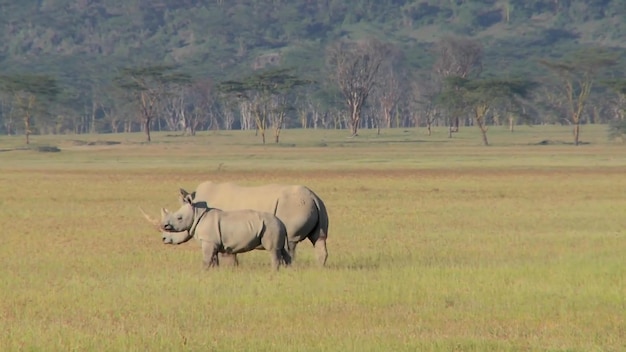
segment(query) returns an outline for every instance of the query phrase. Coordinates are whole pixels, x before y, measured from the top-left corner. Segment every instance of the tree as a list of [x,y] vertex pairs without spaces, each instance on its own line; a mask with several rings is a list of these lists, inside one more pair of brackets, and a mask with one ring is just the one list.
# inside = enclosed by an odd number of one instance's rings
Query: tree
[[432,125],[439,117],[441,108],[437,103],[437,98],[443,89],[440,81],[432,78],[433,73],[431,72],[424,75],[419,75],[411,82],[411,99],[410,103],[414,112],[420,116],[418,121],[416,121],[416,128],[419,124],[420,119],[426,124],[428,137],[432,135]]
[[215,93],[213,83],[210,79],[203,79],[197,81],[194,85],[189,88],[189,94],[193,100],[193,108],[185,115],[184,122],[185,127],[190,134],[195,135],[196,129],[202,122],[208,122],[208,128],[219,130],[220,126],[218,114],[215,110]]
[[240,81],[225,81],[220,83],[219,90],[224,93],[232,94],[243,101],[242,104],[248,105],[245,107],[250,109],[255,119],[257,130],[261,135],[263,145],[266,141],[265,134],[268,126],[268,122],[272,122],[275,143],[279,143],[279,138],[286,112],[290,104],[287,98],[292,92],[294,88],[313,83],[312,81],[301,79],[291,73],[291,69],[280,68],[278,69],[271,69],[248,77]]
[[[407,89],[406,84],[406,71],[393,64],[386,64],[381,67],[379,82],[374,90],[374,96],[378,104],[379,111],[377,121],[382,120],[386,128],[391,128],[393,118],[399,103],[404,93]],[[380,124],[377,122],[377,133],[380,134]]]
[[33,114],[37,111],[44,114],[43,105],[46,100],[51,101],[60,93],[60,89],[55,78],[45,75],[15,74],[16,75],[0,76],[0,90],[11,95],[15,111],[21,116],[24,123],[25,141],[27,145],[31,142],[29,136],[33,133]]
[[603,49],[588,49],[561,60],[539,60],[540,63],[558,77],[560,83],[558,87],[564,100],[569,120],[573,125],[574,146],[579,144],[580,125],[583,113],[595,81],[604,70],[618,63],[616,55]]
[[349,119],[352,136],[357,136],[358,129],[361,118],[361,111],[376,82],[379,69],[389,52],[389,46],[376,39],[366,39],[368,40],[355,42],[345,41],[338,41],[329,46],[326,52],[328,70],[329,68],[330,79],[337,84],[343,96],[348,107]]
[[611,80],[606,82],[608,86],[618,94],[619,98],[618,109],[620,110],[622,118],[616,118],[611,121],[609,125],[609,140],[617,139],[621,139],[623,143],[626,139],[626,119],[623,118],[624,112],[626,109],[626,104],[623,103],[626,99],[626,79],[621,79],[617,80]]
[[175,86],[187,85],[192,82],[191,78],[188,74],[175,72],[176,67],[171,65],[154,65],[152,66],[147,66],[122,69],[120,73],[115,79],[118,86],[128,92],[132,98],[139,106],[140,114],[147,140],[149,143],[151,141],[150,130],[150,123],[158,115],[159,103],[160,99],[169,94],[169,90],[174,90]]
[[486,124],[487,113],[497,105],[507,105],[515,102],[515,97],[526,97],[535,86],[534,82],[518,79],[501,79],[497,78],[481,79],[476,79],[472,80],[460,77],[448,77],[446,80],[446,86],[440,97],[444,101],[450,101],[455,104],[459,104],[470,111],[476,125],[480,129],[484,146],[489,146],[487,135],[488,128]]
[[[444,36],[435,44],[435,53],[436,59],[433,68],[434,73],[439,77],[440,81],[444,81],[449,77],[457,77],[465,79],[474,78],[478,77],[482,71],[483,48],[479,41],[461,37],[451,36]],[[452,137],[452,133],[458,131],[459,125],[459,116],[460,111],[448,108],[449,116],[448,120],[449,124],[449,137]]]

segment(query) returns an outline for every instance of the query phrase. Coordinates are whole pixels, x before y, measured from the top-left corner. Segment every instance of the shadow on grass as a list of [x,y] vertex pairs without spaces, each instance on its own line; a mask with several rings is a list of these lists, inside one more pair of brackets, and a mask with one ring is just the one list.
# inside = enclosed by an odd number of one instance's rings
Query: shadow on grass
[[74,145],[77,146],[94,146],[113,145],[117,145],[122,143],[118,141],[94,141],[74,140],[69,141]]
[[0,149],[0,152],[20,151],[29,150],[31,149],[27,147],[18,147],[16,148],[10,148]]
[[[574,145],[574,143],[572,142],[568,142],[557,140],[544,140],[534,143],[529,143],[529,145]],[[587,145],[591,143],[587,142],[579,141],[578,145]]]
[[27,151],[48,152],[59,152],[62,150],[61,149],[55,146],[31,146],[29,147],[22,147],[10,148],[0,149],[0,152],[23,151]]

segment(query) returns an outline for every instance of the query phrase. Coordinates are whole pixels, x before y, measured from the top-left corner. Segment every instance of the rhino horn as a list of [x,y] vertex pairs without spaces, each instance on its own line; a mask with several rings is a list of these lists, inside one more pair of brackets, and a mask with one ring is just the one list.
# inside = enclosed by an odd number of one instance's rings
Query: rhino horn
[[151,217],[140,207],[139,208],[139,209],[143,215],[149,222],[155,226],[160,230],[161,228],[160,222],[157,220]]

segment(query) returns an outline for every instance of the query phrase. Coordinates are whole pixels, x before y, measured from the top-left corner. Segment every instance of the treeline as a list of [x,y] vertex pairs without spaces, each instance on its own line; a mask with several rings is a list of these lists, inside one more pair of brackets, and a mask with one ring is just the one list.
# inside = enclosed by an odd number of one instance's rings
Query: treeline
[[[489,125],[507,124],[512,129],[519,123],[601,123],[621,120],[624,116],[624,97],[620,89],[624,66],[620,59],[623,49],[613,44],[623,39],[626,10],[618,1],[503,1],[406,1],[400,0],[296,1],[134,1],[55,1],[0,2],[0,23],[5,29],[0,60],[4,66],[0,78],[0,133],[10,134],[127,132],[152,129],[194,134],[196,130],[221,129],[257,129],[265,139],[265,131],[272,131],[276,142],[283,128],[348,128],[356,135],[359,128],[377,128],[446,125],[451,135],[463,125],[476,125],[486,132]],[[573,30],[577,23],[607,23],[599,29],[583,33]],[[427,39],[424,31],[444,29],[448,34]],[[590,38],[601,38],[604,45],[596,45]],[[500,35],[492,33],[495,27],[503,30]]]

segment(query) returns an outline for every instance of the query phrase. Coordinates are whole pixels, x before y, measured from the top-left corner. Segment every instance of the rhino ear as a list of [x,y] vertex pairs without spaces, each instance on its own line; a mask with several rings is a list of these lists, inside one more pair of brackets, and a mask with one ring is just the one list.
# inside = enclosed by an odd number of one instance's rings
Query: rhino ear
[[179,195],[179,200],[181,204],[185,204],[186,200],[186,197],[190,195],[189,192],[188,192],[182,188],[179,188],[180,196]]
[[189,194],[185,196],[183,200],[184,203],[192,204],[193,202],[193,195]]

